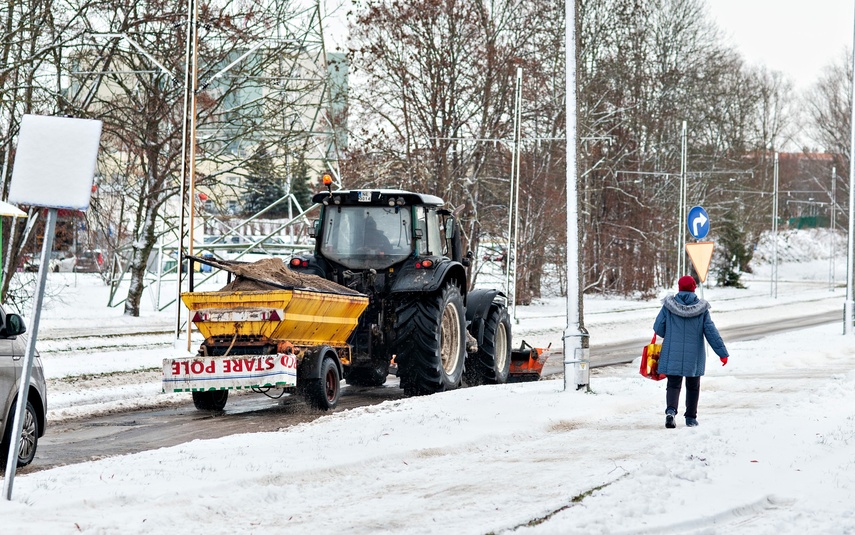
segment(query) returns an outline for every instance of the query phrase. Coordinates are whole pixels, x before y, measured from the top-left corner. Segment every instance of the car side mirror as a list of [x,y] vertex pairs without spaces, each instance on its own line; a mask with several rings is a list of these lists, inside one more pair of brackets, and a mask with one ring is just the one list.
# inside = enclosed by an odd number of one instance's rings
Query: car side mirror
[[7,337],[16,336],[26,332],[26,327],[22,318],[18,314],[10,313],[6,315],[6,323],[0,331],[0,334]]

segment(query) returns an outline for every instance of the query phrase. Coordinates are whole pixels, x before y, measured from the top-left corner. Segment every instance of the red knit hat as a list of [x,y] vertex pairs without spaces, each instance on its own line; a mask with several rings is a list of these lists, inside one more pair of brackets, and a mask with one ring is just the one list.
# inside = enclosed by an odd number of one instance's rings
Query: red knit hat
[[678,285],[679,291],[685,291],[694,292],[696,288],[696,283],[693,277],[687,275],[682,277],[678,281]]

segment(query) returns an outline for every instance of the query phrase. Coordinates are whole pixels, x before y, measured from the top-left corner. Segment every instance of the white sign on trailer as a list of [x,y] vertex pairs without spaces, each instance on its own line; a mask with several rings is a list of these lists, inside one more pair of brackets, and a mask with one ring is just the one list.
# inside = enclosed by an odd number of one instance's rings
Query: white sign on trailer
[[297,386],[297,357],[289,352],[272,355],[238,355],[219,357],[201,357],[170,359],[164,359],[162,389],[166,393],[253,388],[279,388]]

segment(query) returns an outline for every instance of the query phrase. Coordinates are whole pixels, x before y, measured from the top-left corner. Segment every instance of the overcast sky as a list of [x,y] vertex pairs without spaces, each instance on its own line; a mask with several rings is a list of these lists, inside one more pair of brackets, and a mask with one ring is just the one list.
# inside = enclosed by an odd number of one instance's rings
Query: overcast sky
[[799,91],[811,86],[824,66],[838,59],[853,42],[853,0],[843,0],[708,0],[710,13],[724,32],[730,36],[730,42],[740,50],[749,63],[761,63],[772,69],[781,71],[791,76]]

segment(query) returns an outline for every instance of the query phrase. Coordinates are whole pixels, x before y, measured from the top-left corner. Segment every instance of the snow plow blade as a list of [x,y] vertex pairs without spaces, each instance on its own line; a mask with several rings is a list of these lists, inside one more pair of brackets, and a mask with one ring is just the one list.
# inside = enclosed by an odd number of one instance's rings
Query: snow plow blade
[[541,357],[545,349],[539,348],[535,348],[523,341],[519,349],[513,349],[511,353],[511,360],[509,372],[508,383],[536,381],[540,380],[543,367],[546,359]]

